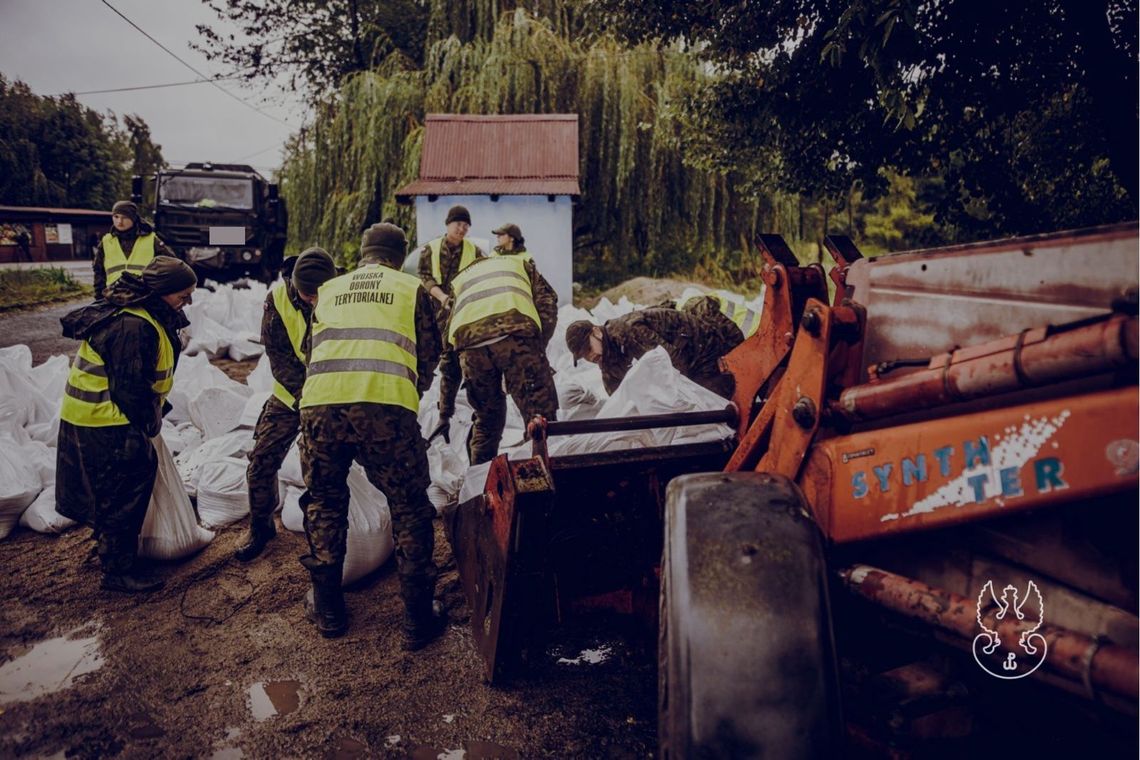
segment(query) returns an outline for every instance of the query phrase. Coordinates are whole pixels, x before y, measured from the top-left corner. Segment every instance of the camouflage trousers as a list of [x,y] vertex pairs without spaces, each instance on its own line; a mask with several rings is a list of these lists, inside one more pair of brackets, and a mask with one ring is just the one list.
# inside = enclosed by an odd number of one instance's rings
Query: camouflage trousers
[[369,481],[388,498],[402,595],[406,608],[434,592],[437,570],[433,560],[435,510],[425,493],[430,481],[425,444],[416,415],[408,409],[385,404],[359,403],[306,408],[301,410],[301,462],[309,497],[304,500],[304,525],[313,561],[322,566],[343,566],[348,522],[349,491],[346,480],[354,459],[363,466]]
[[251,520],[251,526],[269,527],[279,502],[278,474],[283,462],[299,432],[300,420],[299,414],[272,395],[266,402],[258,419],[254,433],[255,446],[248,456],[247,479]]
[[104,573],[121,574],[130,572],[136,560],[138,539],[153,489],[157,470],[157,455],[152,443],[140,429],[129,425],[102,427],[83,427],[61,421],[57,445],[56,493],[58,513],[90,526],[97,541],[97,551]]
[[454,414],[457,396],[462,382],[462,375],[458,351],[448,347],[443,352],[440,357],[439,367],[440,377],[439,410],[442,416],[450,416]]
[[460,363],[469,401],[474,409],[474,419],[468,449],[471,464],[479,464],[490,460],[497,454],[505,425],[507,408],[503,385],[518,407],[525,423],[538,414],[550,420],[556,419],[558,399],[551,369],[541,339],[509,335],[501,340],[485,346],[466,349],[460,352]]

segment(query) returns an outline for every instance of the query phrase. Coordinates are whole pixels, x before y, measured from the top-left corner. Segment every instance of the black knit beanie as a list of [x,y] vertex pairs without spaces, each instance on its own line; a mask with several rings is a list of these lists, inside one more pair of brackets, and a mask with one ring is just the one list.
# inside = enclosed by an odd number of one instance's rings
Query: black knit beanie
[[379,223],[373,225],[363,232],[361,246],[361,258],[377,258],[397,266],[402,266],[407,253],[407,243],[404,231],[398,226],[388,223]]
[[177,258],[163,255],[158,255],[144,268],[141,275],[143,282],[150,291],[158,295],[177,293],[197,284],[197,276],[189,265]]
[[299,293],[309,296],[316,295],[321,285],[337,275],[335,264],[332,258],[324,249],[317,247],[308,248],[298,256],[292,270],[291,279],[293,286]]
[[449,209],[446,219],[445,224],[449,224],[456,221],[466,222],[467,224],[471,225],[471,218],[469,213],[465,206],[457,205]]

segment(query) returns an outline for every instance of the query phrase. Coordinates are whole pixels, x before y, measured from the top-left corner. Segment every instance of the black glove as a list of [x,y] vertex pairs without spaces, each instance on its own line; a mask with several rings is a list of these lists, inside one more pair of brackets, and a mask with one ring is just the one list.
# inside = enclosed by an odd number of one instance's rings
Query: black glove
[[426,442],[430,445],[435,438],[441,435],[446,443],[450,444],[449,430],[450,424],[450,416],[441,416],[441,420],[439,424],[428,437]]

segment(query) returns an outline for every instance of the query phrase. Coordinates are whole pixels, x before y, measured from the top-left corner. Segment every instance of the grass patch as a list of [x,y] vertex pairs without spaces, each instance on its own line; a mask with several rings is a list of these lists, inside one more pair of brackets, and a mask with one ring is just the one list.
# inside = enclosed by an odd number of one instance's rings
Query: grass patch
[[23,308],[51,302],[70,299],[91,294],[92,288],[77,281],[67,270],[56,267],[0,271],[0,311]]

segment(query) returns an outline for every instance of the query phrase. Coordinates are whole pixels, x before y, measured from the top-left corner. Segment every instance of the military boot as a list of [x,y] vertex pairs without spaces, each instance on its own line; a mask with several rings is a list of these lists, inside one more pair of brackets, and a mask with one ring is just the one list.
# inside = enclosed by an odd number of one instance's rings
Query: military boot
[[427,597],[417,600],[413,603],[406,603],[407,607],[405,615],[403,649],[410,652],[418,651],[426,646],[436,639],[446,630],[447,616],[441,601]]
[[342,566],[317,565],[311,557],[303,557],[301,561],[309,570],[313,586],[305,597],[305,608],[307,616],[313,621],[321,635],[326,638],[337,638],[347,631],[348,623],[342,588]]
[[105,590],[127,593],[149,592],[162,588],[164,581],[140,573],[136,566],[137,540],[136,536],[122,536],[102,532],[97,539],[97,549],[103,571],[101,587]]
[[242,562],[248,562],[261,555],[269,541],[276,537],[277,533],[275,525],[271,517],[267,523],[255,519],[251,520],[250,528],[245,541],[235,552],[234,557]]

